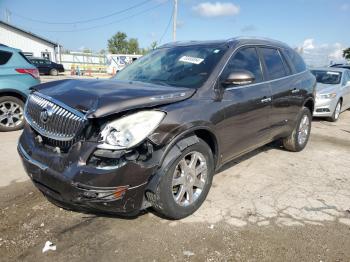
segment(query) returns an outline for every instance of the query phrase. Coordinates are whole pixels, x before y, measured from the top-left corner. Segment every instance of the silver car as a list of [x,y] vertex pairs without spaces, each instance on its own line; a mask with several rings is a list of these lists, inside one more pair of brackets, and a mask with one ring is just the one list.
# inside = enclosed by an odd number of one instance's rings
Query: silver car
[[315,76],[317,81],[316,94],[316,102],[314,111],[313,115],[316,117],[327,117],[330,121],[334,122],[338,120],[340,113],[350,108],[350,70],[346,69],[338,68],[321,68],[310,70]]

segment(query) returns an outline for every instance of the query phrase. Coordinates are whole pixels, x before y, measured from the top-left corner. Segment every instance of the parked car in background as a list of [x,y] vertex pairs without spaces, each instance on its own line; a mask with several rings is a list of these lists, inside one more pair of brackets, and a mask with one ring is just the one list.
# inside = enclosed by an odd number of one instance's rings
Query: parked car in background
[[64,72],[65,71],[63,66],[62,64],[58,64],[47,59],[41,58],[32,57],[28,57],[32,64],[36,66],[41,74],[56,76],[60,73]]
[[319,117],[326,117],[333,122],[338,120],[340,113],[350,108],[350,70],[341,68],[332,67],[328,68],[321,68],[310,70],[315,75],[317,83],[316,94],[316,103],[314,112],[314,116]]
[[14,131],[22,128],[24,124],[23,112],[24,110],[24,104],[29,93],[29,88],[40,83],[39,77],[39,73],[36,67],[32,65],[28,59],[22,54],[20,50],[8,47],[0,44],[0,131]]
[[304,150],[309,138],[314,106],[315,78],[306,67],[302,58],[291,48],[280,42],[263,39],[234,38],[227,41],[193,42],[178,42],[162,46],[139,59],[122,70],[112,80],[70,80],[53,82],[36,86],[27,101],[25,115],[28,124],[19,140],[18,150],[26,170],[37,188],[51,201],[60,206],[76,209],[133,215],[150,206],[167,218],[178,219],[188,216],[197,210],[205,199],[211,186],[214,173],[227,162],[274,140],[281,139],[285,148],[295,152]]
[[349,69],[350,71],[350,64],[333,64],[335,65],[331,65],[330,67],[339,68]]

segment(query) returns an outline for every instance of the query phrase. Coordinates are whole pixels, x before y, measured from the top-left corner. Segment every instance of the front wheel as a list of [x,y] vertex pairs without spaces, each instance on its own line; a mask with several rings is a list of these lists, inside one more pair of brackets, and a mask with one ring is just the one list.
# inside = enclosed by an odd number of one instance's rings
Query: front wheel
[[283,142],[284,148],[290,151],[294,152],[298,152],[304,149],[309,139],[311,129],[311,125],[312,117],[310,110],[308,108],[304,107],[300,113],[298,119],[297,123],[291,135],[283,139]]
[[186,148],[179,157],[170,162],[169,166],[163,168],[163,172],[156,191],[156,201],[154,208],[157,212],[170,219],[180,219],[190,215],[198,209],[205,200],[211,186],[214,172],[214,166],[213,155],[211,150],[207,143],[200,139],[199,142]]
[[339,118],[341,111],[341,107],[342,105],[340,100],[339,100],[332,115],[329,119],[329,121],[334,122],[336,122]]

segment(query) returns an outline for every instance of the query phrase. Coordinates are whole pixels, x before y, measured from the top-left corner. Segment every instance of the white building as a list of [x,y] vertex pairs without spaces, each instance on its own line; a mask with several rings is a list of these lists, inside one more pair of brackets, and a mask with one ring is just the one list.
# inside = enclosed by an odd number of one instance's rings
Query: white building
[[42,57],[50,60],[54,62],[60,62],[60,49],[61,49],[60,45],[54,42],[32,33],[9,24],[2,21],[0,21],[0,43],[14,48],[21,49],[24,54],[28,56]]

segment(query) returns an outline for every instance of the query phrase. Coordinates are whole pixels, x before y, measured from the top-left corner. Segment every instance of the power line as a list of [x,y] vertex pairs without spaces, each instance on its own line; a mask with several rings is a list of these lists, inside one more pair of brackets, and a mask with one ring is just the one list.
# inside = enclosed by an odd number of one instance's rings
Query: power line
[[139,7],[146,4],[147,3],[152,1],[150,0],[146,0],[142,2],[129,7],[125,9],[114,12],[110,14],[99,17],[97,17],[89,19],[81,20],[70,22],[54,22],[41,20],[35,19],[18,14],[16,12],[12,12],[12,14],[23,19],[25,19],[33,22],[46,24],[57,25],[69,25],[86,23],[94,21],[100,20],[117,15],[131,10]]
[[172,21],[174,13],[174,6],[171,11],[171,13],[170,18],[166,27],[164,31],[159,40],[158,45],[160,45],[164,37],[168,31]]
[[168,2],[169,1],[165,1],[155,6],[144,10],[136,13],[127,17],[117,20],[107,23],[90,27],[73,30],[48,30],[50,31],[40,30],[43,32],[58,33],[69,32],[73,32],[86,31],[114,24],[130,19],[153,10],[160,7],[161,6]]

